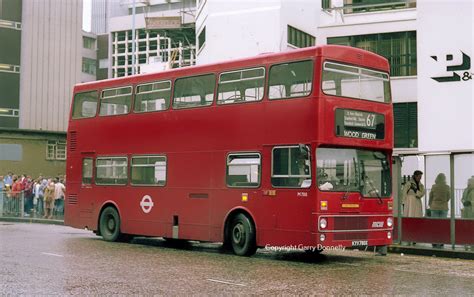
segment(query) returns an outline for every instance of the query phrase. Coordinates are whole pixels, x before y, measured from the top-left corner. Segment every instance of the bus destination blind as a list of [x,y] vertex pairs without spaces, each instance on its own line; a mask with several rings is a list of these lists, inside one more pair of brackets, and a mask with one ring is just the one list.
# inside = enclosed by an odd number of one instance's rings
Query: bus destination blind
[[385,125],[385,119],[384,115],[376,113],[346,109],[336,109],[335,116],[335,121],[336,135],[344,137],[357,138],[375,140],[380,140],[384,139]]

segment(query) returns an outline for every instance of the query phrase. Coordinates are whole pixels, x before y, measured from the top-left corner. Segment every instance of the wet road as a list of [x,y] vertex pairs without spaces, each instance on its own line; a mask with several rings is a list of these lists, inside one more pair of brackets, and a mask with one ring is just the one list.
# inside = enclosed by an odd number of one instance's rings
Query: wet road
[[378,295],[382,294],[423,295],[474,295],[474,261],[391,254],[386,257],[376,256],[372,253],[345,250],[328,252],[321,256],[314,256],[301,252],[271,252],[260,248],[255,256],[248,258],[235,256],[221,251],[219,245],[194,243],[180,247],[173,246],[160,239],[137,238],[131,243],[109,243],[89,232],[62,226],[0,222],[0,295],[110,295],[115,294],[128,295],[209,294],[213,295],[232,294],[314,294],[318,295],[337,294],[361,294]]

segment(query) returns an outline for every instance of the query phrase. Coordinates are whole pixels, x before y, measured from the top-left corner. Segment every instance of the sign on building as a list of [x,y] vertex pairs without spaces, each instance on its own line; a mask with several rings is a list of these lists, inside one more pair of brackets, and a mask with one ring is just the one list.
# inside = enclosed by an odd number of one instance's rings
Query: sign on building
[[146,29],[176,29],[181,28],[181,17],[179,16],[170,16],[168,17],[146,17],[145,19],[146,25]]

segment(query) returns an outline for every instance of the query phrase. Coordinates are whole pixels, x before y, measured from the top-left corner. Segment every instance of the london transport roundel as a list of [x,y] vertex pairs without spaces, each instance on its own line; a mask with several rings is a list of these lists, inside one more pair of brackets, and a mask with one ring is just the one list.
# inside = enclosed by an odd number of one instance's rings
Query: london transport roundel
[[154,204],[151,197],[148,195],[144,195],[140,203],[140,205],[144,213],[149,213],[154,205]]

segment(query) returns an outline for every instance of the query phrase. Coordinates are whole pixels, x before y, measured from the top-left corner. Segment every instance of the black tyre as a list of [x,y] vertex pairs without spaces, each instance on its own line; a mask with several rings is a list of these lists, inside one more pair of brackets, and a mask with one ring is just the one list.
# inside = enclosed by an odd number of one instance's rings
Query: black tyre
[[99,225],[100,233],[104,240],[112,242],[116,241],[120,241],[121,237],[120,228],[120,219],[119,215],[117,211],[114,207],[109,206],[103,211],[100,217]]
[[230,228],[230,241],[232,248],[233,252],[237,255],[244,256],[250,256],[255,253],[257,248],[256,243],[256,235],[255,228],[253,224],[247,216],[243,214],[237,214],[232,220]]

